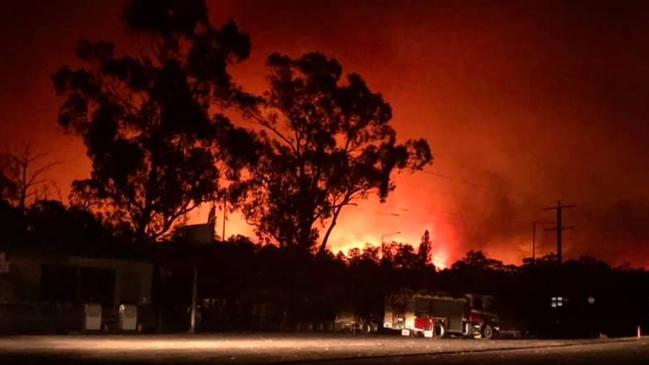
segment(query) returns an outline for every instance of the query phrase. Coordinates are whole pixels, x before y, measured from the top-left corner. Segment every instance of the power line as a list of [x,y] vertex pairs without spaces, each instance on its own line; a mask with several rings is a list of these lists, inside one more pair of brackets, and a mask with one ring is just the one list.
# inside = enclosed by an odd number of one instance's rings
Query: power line
[[533,264],[535,262],[536,254],[536,232],[537,224],[545,224],[548,222],[536,220],[533,220],[532,231],[532,239],[531,256]]
[[[427,220],[439,223],[460,226],[465,226],[466,224],[461,214],[444,212],[439,210],[428,211],[425,209],[400,208],[401,213],[395,213],[380,211],[381,207],[375,207],[364,205],[360,205],[354,208],[357,209],[373,212],[371,214],[386,216],[403,217],[418,215],[426,216]],[[448,218],[446,219],[442,219],[430,218],[431,215],[446,215],[439,218]],[[454,215],[458,219],[452,219]]]
[[476,187],[484,187],[484,185],[478,184],[464,179],[458,178],[443,174],[430,171],[423,170],[422,172],[429,175],[435,176],[441,178],[459,183]]

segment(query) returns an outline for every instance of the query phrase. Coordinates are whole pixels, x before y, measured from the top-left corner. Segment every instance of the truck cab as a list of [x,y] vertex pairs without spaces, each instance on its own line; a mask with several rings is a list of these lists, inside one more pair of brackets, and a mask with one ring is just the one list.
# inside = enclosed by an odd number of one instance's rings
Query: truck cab
[[495,299],[492,295],[466,294],[467,302],[467,310],[466,321],[467,325],[466,334],[474,337],[490,339],[497,336],[500,329],[500,319],[495,309]]

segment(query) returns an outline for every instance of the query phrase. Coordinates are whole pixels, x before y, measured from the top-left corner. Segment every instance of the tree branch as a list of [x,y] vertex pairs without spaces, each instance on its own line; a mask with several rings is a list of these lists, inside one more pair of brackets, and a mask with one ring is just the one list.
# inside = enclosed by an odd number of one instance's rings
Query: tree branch
[[295,152],[297,152],[296,148],[294,145],[294,141],[284,135],[268,121],[259,115],[253,112],[248,111],[249,115],[259,123],[263,127],[269,130],[284,142]]

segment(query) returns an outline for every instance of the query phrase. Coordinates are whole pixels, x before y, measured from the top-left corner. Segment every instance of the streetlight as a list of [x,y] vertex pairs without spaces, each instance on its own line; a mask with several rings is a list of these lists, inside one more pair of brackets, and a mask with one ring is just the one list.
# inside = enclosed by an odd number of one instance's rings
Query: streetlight
[[400,230],[395,232],[389,233],[381,235],[381,246],[383,246],[384,242],[384,238],[395,235],[401,234]]
[[400,234],[401,233],[400,231],[396,231],[396,232],[389,233],[381,235],[380,255],[381,259],[383,258],[384,250],[384,238],[391,236]]

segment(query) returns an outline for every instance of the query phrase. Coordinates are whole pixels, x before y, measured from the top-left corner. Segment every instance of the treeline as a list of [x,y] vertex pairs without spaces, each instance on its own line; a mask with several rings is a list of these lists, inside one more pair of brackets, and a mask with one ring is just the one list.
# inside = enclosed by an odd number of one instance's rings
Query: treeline
[[0,199],[0,251],[30,251],[41,254],[107,256],[114,255],[120,256],[129,255],[128,250],[123,249],[126,245],[112,229],[104,224],[96,215],[82,207],[72,205],[68,206],[57,200],[37,200],[24,209],[12,205],[9,201]]
[[[235,298],[241,306],[267,303],[283,309],[285,315],[282,319],[293,325],[297,323],[317,323],[332,319],[341,312],[350,312],[362,317],[375,319],[381,324],[386,294],[404,290],[425,290],[459,296],[470,293],[495,295],[497,302],[497,309],[507,327],[542,335],[634,335],[638,325],[647,329],[649,314],[649,272],[624,267],[612,268],[605,262],[585,257],[568,261],[559,266],[554,255],[542,257],[534,262],[527,260],[521,266],[506,265],[479,252],[471,251],[448,268],[440,270],[435,267],[408,244],[390,243],[381,248],[372,246],[353,250],[347,255],[327,253],[311,255],[302,251],[270,245],[262,246],[254,244],[242,237],[204,249],[200,256],[200,292],[202,298]],[[566,310],[553,313],[551,305],[552,297],[564,297]],[[250,317],[242,316],[236,323],[245,328],[254,327]],[[190,295],[185,284],[185,299]],[[174,256],[179,257],[179,251],[174,251]],[[181,280],[178,290],[184,285]]]
[[[293,247],[254,243],[244,236],[233,236],[229,241],[190,247],[186,242],[169,240],[152,244],[136,245],[127,240],[120,240],[91,213],[77,207],[65,207],[61,202],[44,200],[31,205],[24,213],[7,203],[0,203],[2,251],[33,251],[39,254],[107,256],[134,258],[154,262],[158,270],[170,269],[176,273],[163,283],[158,281],[153,300],[155,305],[169,307],[187,307],[191,298],[191,270],[196,264],[199,269],[199,297],[201,302],[212,299],[237,303],[236,316],[230,313],[229,322],[219,322],[214,329],[251,329],[259,328],[248,309],[261,304],[269,305],[282,315],[271,327],[284,323],[287,328],[294,328],[299,323],[320,323],[332,320],[339,313],[348,312],[381,321],[386,294],[404,290],[425,290],[461,296],[467,293],[491,294],[497,298],[498,310],[509,325],[536,333],[547,333],[554,329],[546,327],[560,319],[572,330],[585,329],[590,336],[594,332],[615,335],[633,335],[640,324],[645,330],[649,319],[649,272],[627,267],[612,267],[600,260],[584,257],[558,264],[555,256],[549,254],[534,261],[527,259],[520,265],[507,265],[480,252],[471,251],[446,269],[435,268],[430,259],[433,252],[425,234],[417,250],[409,244],[391,242],[379,247],[370,245],[334,255],[330,250],[316,254]],[[564,318],[558,318],[551,310],[551,298],[561,296],[571,302]],[[187,323],[182,316],[176,316],[183,326]],[[206,310],[205,325],[209,327],[209,316]]]
[[[199,250],[200,291],[202,298],[228,298],[236,301],[243,309],[263,302],[283,311],[281,320],[288,321],[288,328],[294,328],[299,323],[320,323],[334,318],[338,314],[347,312],[382,323],[385,295],[404,290],[429,291],[458,296],[471,293],[495,295],[497,302],[496,310],[502,317],[505,328],[527,331],[535,335],[562,336],[634,335],[639,325],[643,330],[649,330],[649,272],[627,267],[612,267],[602,261],[586,257],[571,260],[559,265],[555,255],[544,256],[534,261],[527,259],[520,265],[506,265],[479,252],[471,251],[446,269],[435,268],[425,254],[410,245],[392,242],[381,247],[371,246],[350,250],[347,255],[327,253],[314,255],[290,248],[254,244],[244,237],[236,237],[229,241]],[[219,323],[226,328],[257,328],[253,317],[243,314],[236,320]],[[182,258],[183,245],[171,243],[168,254]],[[178,284],[179,291],[184,284],[185,295],[177,298],[179,304],[190,295],[186,284],[189,279],[187,274]],[[552,297],[562,297],[566,308],[558,311],[552,308]]]

